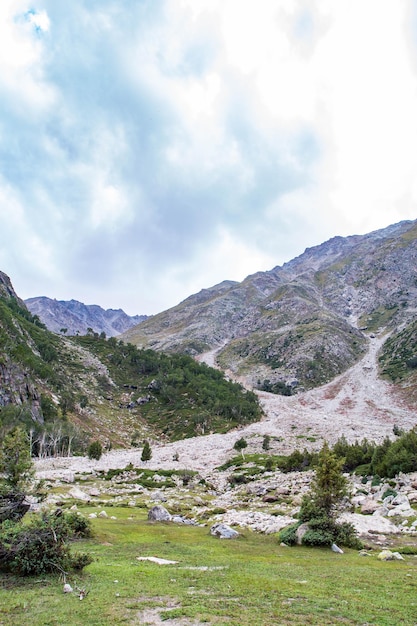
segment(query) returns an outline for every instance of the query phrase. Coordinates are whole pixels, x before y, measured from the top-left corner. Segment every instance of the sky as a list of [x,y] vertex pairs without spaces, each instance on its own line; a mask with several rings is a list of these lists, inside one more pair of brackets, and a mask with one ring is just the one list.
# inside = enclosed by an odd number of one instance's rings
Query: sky
[[222,280],[242,280],[248,275],[276,267],[334,236],[361,234],[417,217],[417,0],[71,0],[0,0],[0,270],[9,275],[20,298],[43,296],[124,310],[129,314],[155,314]]

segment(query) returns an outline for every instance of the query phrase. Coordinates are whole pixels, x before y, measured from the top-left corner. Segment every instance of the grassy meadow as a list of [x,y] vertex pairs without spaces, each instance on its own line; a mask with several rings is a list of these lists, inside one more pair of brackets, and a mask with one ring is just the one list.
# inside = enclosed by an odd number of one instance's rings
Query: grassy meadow
[[[210,536],[208,527],[181,526],[169,523],[149,523],[144,509],[112,506],[107,512],[115,518],[93,519],[94,538],[74,544],[73,550],[90,553],[95,559],[79,576],[69,576],[67,580],[73,587],[86,588],[88,595],[81,602],[76,593],[63,594],[63,581],[56,576],[17,579],[10,575],[0,574],[0,625],[5,626],[66,626],[87,626],[134,624],[163,624],[181,626],[208,624],[235,626],[317,625],[338,624],[388,626],[417,624],[417,556],[405,555],[405,561],[379,562],[376,557],[377,551],[371,551],[371,556],[365,557],[350,549],[340,556],[327,549],[293,548],[280,546],[276,536],[264,536],[243,530],[237,540],[220,540]],[[161,565],[136,558],[154,556],[179,562],[175,564]],[[85,514],[97,509],[86,507],[81,511]]]

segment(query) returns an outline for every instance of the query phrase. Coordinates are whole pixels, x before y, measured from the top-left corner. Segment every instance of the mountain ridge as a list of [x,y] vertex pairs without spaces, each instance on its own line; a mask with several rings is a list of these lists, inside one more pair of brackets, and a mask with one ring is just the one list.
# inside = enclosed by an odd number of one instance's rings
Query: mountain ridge
[[365,352],[370,332],[409,323],[417,306],[417,221],[404,221],[367,234],[332,238],[322,244],[307,249],[298,257],[269,271],[252,274],[239,283],[225,281],[191,296],[174,307],[156,315],[122,334],[122,338],[139,346],[165,351],[190,353],[194,356],[217,349],[217,363],[237,376],[244,377],[249,385],[255,386],[267,380],[276,383],[291,384],[292,388],[307,389],[323,384],[353,365]]
[[28,298],[24,302],[33,315],[37,315],[47,328],[53,332],[71,335],[84,335],[91,329],[99,334],[103,332],[109,337],[116,336],[133,326],[145,320],[149,316],[141,315],[129,316],[121,309],[104,309],[98,305],[88,305],[73,299],[66,301],[53,299],[43,296]]

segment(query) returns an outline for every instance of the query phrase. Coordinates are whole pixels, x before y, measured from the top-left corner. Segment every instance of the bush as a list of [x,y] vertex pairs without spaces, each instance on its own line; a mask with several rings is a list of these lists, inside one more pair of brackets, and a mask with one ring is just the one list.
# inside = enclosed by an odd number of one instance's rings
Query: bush
[[308,546],[315,547],[326,546],[330,546],[334,542],[333,536],[329,531],[322,529],[318,528],[314,530],[310,528],[304,535],[302,538],[302,544]]
[[382,495],[382,500],[390,496],[396,497],[398,495],[396,490],[395,490],[391,488],[387,488],[383,494]]
[[93,561],[88,554],[80,554],[72,555],[70,551],[69,540],[74,537],[74,532],[71,528],[65,515],[45,514],[40,518],[35,518],[29,524],[6,522],[2,525],[0,533],[0,570],[7,571],[23,576],[32,575],[38,575],[49,572],[57,572],[62,573],[72,569],[81,569]]
[[75,512],[65,513],[64,519],[67,524],[73,538],[87,538],[92,536],[92,531],[91,524],[90,520]]
[[320,517],[312,519],[308,522],[309,528],[302,539],[303,545],[312,546],[329,546],[335,544],[356,549],[362,548],[362,542],[357,538],[355,529],[351,523],[339,523],[327,517]]
[[290,546],[296,545],[297,541],[296,533],[299,526],[301,522],[297,522],[296,524],[293,524],[283,529],[279,534],[279,538],[280,542],[284,543]]
[[98,460],[101,458],[103,450],[102,447],[101,443],[98,441],[94,441],[89,445],[87,453],[89,459],[93,459]]
[[233,447],[234,447],[235,450],[240,451],[241,451],[248,446],[247,441],[242,437],[236,441]]
[[264,451],[268,451],[270,448],[270,436],[267,434],[265,434],[263,438],[262,447],[262,448]]
[[148,461],[151,459],[152,455],[152,453],[150,445],[148,441],[145,441],[141,456],[141,460],[144,462]]

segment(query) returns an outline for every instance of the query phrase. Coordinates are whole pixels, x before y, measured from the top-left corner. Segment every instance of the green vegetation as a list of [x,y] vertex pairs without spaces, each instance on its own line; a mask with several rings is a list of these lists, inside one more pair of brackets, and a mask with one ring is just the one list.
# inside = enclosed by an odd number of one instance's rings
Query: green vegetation
[[394,305],[390,306],[380,307],[374,310],[370,313],[362,315],[358,322],[360,327],[366,328],[370,332],[376,332],[380,329],[386,327],[393,318],[394,318],[398,311],[398,305]]
[[258,388],[261,390],[279,395],[290,396],[292,395],[292,391],[291,387],[282,381],[277,381],[272,383],[269,379],[265,379],[262,383],[259,383]]
[[145,441],[141,456],[141,460],[144,462],[148,461],[151,459],[152,455],[152,453],[150,445],[148,441]]
[[[362,353],[366,340],[360,332],[353,330],[351,326],[342,320],[336,319],[330,315],[315,311],[307,317],[292,321],[293,329],[253,333],[248,337],[236,339],[229,343],[218,355],[218,362],[226,370],[232,362],[237,371],[243,373],[260,364],[265,372],[265,379],[259,379],[257,387],[271,392],[290,396],[293,390],[281,380],[294,377],[300,386],[306,389],[310,389],[329,381],[352,365]],[[266,375],[269,369],[270,375]]]
[[398,333],[394,334],[385,341],[382,353],[379,359],[382,374],[386,376],[394,382],[401,381],[416,375],[417,359],[417,321],[414,321]]
[[10,492],[17,493],[24,491],[33,477],[34,472],[31,458],[29,441],[25,432],[21,428],[17,427],[12,430],[4,437],[0,451],[0,496]]
[[[80,603],[77,594],[62,594],[62,584],[55,575],[46,574],[21,581],[9,574],[0,577],[5,590],[0,605],[0,620],[4,626],[23,626],[30,622],[33,626],[67,624],[70,616],[72,626],[96,626],[156,622],[159,614],[163,620],[181,619],[215,625],[244,626],[306,625],[365,624],[414,626],[415,622],[415,588],[416,560],[405,552],[405,562],[382,563],[374,556],[363,558],[350,549],[341,557],[328,550],[314,550],[304,547],[290,549],[280,546],[276,537],[258,535],[245,530],[236,541],[221,541],[211,536],[207,528],[148,523],[145,511],[113,507],[111,512],[117,519],[93,519],[94,538],[82,540],[82,549],[94,559],[82,572],[66,577],[70,585],[88,590],[88,596]],[[178,563],[164,566],[136,559],[155,555]],[[82,513],[87,514],[94,509],[86,507]]]
[[98,460],[101,458],[103,451],[102,444],[98,441],[93,441],[89,446],[87,452],[88,458],[91,459]]
[[[15,299],[0,297],[0,365],[6,368],[7,376],[3,377],[1,392],[6,401],[0,408],[0,441],[14,426],[19,426],[29,434],[32,455],[39,457],[88,453],[88,440],[97,437],[97,423],[100,423],[100,444],[124,445],[151,437],[176,440],[195,435],[213,432],[225,432],[239,425],[258,420],[262,412],[255,394],[246,390],[240,385],[225,380],[221,373],[184,355],[166,355],[149,350],[141,350],[110,337],[107,342],[104,333],[99,335],[91,330],[85,337],[61,337],[50,332]],[[90,352],[104,365],[100,373],[91,363]],[[109,378],[104,367],[111,373]]]
[[333,543],[353,548],[360,548],[363,544],[357,539],[355,529],[351,524],[337,522],[336,518],[341,505],[348,493],[348,483],[342,472],[343,460],[338,458],[329,448],[326,442],[317,457],[315,468],[315,474],[311,486],[310,493],[303,497],[299,514],[299,522],[285,529],[280,535],[280,540],[290,545],[297,543],[297,532],[302,524],[306,524],[307,528],[301,538],[303,545],[314,547],[321,546],[329,546]]
[[172,440],[213,432],[225,432],[237,426],[256,421],[261,418],[261,410],[256,396],[253,392],[247,391],[239,384],[227,381],[220,372],[204,364],[197,363],[192,357],[185,355],[159,353],[148,349],[144,350],[111,338],[107,341],[97,336],[83,336],[73,340],[92,352],[107,366],[114,382],[129,395],[129,404],[136,413],[156,430],[161,432]]
[[355,471],[359,474],[390,478],[394,478],[399,472],[408,473],[417,471],[417,429],[415,428],[403,433],[394,441],[387,438],[380,444],[371,443],[366,440],[349,444],[343,436],[333,448],[336,455],[343,460],[343,471]]
[[76,538],[90,536],[91,532],[88,520],[79,518],[76,514],[66,514],[58,515],[45,513],[41,516],[33,517],[29,523],[7,521],[2,523],[0,527],[0,570],[24,576],[32,576],[52,572],[59,576],[67,574],[71,570],[80,570],[92,562],[92,557],[87,554],[71,553],[70,542]]

